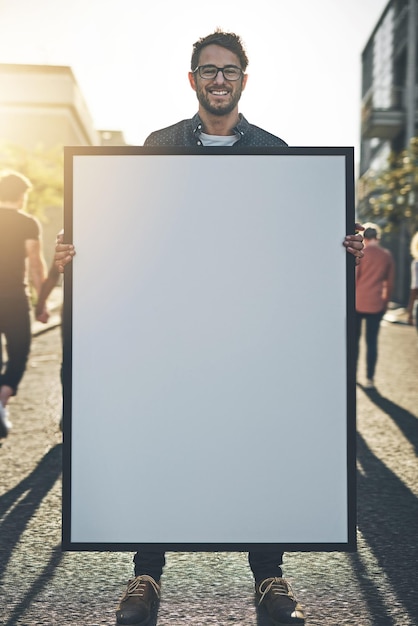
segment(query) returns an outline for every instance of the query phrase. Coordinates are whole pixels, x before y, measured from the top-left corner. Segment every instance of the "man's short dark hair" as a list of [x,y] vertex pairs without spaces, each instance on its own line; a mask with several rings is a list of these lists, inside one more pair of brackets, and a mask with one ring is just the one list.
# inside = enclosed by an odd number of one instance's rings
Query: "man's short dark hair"
[[375,239],[380,239],[381,232],[380,228],[377,224],[369,222],[370,223],[363,224],[364,228],[363,235],[364,238],[368,240]]
[[244,46],[240,37],[234,33],[221,31],[221,29],[217,29],[215,32],[205,37],[199,39],[193,46],[193,51],[191,61],[191,70],[194,71],[199,64],[199,60],[200,54],[203,48],[209,45],[217,45],[226,48],[238,56],[241,68],[245,72],[249,61]]
[[24,193],[32,188],[32,184],[28,178],[18,172],[11,170],[0,171],[0,201],[7,202],[16,202],[21,198]]

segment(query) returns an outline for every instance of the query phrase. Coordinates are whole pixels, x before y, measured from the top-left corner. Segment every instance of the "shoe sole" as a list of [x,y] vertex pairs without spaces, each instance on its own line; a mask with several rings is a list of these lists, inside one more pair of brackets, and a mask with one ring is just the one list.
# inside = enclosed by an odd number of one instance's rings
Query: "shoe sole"
[[271,617],[264,609],[263,612],[262,622],[265,623],[266,619],[270,625],[271,624],[275,626],[292,626],[292,624],[295,626],[304,626],[306,621],[306,617],[304,620],[300,621],[292,620],[292,622],[284,622],[278,621]]
[[150,623],[150,619],[146,620],[148,621],[145,621],[127,624],[123,624],[117,621],[116,622],[116,626],[145,626]]
[[263,606],[262,610],[269,623],[274,624],[274,626],[292,626],[292,624],[295,626],[304,626],[306,621],[306,618],[305,618],[301,620],[301,618],[297,618],[293,620],[290,622],[284,622],[278,621],[271,617],[267,612],[265,608]]
[[152,606],[151,609],[151,613],[149,617],[144,621],[136,622],[128,622],[118,621],[118,619],[116,616],[116,626],[146,626],[151,621],[153,614],[154,606]]
[[150,623],[151,617],[151,616],[145,621],[137,622],[133,623],[133,622],[128,623],[120,622],[116,619],[116,626],[145,626]]
[[293,620],[292,622],[285,622],[287,623],[275,621],[274,619],[267,615],[268,620],[275,626],[290,626],[293,624],[296,626],[304,626],[305,624],[305,619],[302,621],[297,621]]
[[0,424],[0,439],[6,438],[7,437],[9,433],[9,429],[7,428],[2,424]]
[[5,438],[7,437],[12,427],[12,423],[9,421],[8,416],[4,408],[2,406],[1,410],[0,419],[0,439]]

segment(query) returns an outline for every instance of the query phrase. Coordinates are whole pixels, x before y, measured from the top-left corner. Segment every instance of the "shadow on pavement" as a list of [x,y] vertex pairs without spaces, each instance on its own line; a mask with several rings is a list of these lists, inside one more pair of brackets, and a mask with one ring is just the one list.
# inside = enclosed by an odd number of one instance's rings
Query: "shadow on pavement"
[[22,617],[29,608],[38,595],[46,588],[54,574],[54,573],[62,558],[61,544],[58,544],[52,552],[50,560],[46,565],[43,570],[31,586],[28,591],[26,591],[22,600],[15,608],[7,621],[8,622],[3,622],[3,626],[15,626],[18,619]]
[[414,447],[417,454],[418,454],[418,438],[417,417],[409,411],[394,403],[386,397],[382,396],[376,388],[372,389],[365,389],[362,385],[358,385],[373,403],[384,412],[391,417],[398,426],[404,435]]
[[[13,552],[28,524],[41,504],[44,498],[53,486],[61,473],[62,465],[62,444],[60,443],[50,450],[40,461],[34,470],[12,489],[0,497],[0,581],[3,577],[9,561]],[[49,573],[49,579],[53,574],[53,568]],[[54,557],[50,562],[55,563]],[[42,577],[48,576],[43,572]]]
[[[379,569],[384,571],[393,594],[408,613],[418,619],[418,598],[416,592],[416,569],[418,561],[418,545],[416,541],[416,533],[418,525],[418,500],[403,482],[378,458],[374,455],[359,433],[357,439],[357,456],[363,471],[358,473],[358,528],[378,563]],[[385,605],[379,591],[379,585],[373,582],[374,563],[365,563],[366,553],[362,557],[357,553],[350,555],[354,571],[357,576],[376,626],[389,626],[395,623],[390,615],[390,608]]]
[[[271,626],[272,624],[268,617],[263,608],[258,606],[258,603],[256,603],[256,613],[257,623],[256,621],[257,626]],[[158,613],[160,604],[158,603],[154,605],[149,622],[148,621],[147,626],[158,626]],[[11,622],[4,625],[5,626],[12,626],[12,622]]]

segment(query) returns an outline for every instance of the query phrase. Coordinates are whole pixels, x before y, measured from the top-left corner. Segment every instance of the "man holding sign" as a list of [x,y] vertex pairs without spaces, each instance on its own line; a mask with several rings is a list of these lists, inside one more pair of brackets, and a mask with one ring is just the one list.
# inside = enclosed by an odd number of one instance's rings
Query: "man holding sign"
[[[189,76],[190,85],[195,92],[199,103],[198,112],[192,119],[187,119],[167,128],[152,133],[145,141],[145,146],[172,147],[214,146],[227,148],[235,152],[251,147],[287,147],[286,143],[281,139],[249,123],[238,111],[238,104],[247,83],[246,71],[248,59],[240,38],[233,33],[226,33],[218,30],[212,34],[197,41],[194,45]],[[279,547],[274,550],[249,552],[249,564],[255,579],[255,591],[259,602],[265,609],[274,624],[304,624],[304,612],[296,599],[289,584],[283,577],[281,566],[283,554]],[[142,625],[149,621],[152,608],[160,596],[160,580],[165,562],[165,552],[141,551],[134,555],[135,577],[130,581],[116,613],[117,623],[121,625]],[[60,272],[76,253],[73,244],[65,244],[60,236],[56,249],[55,262]],[[347,235],[342,243],[358,263],[363,254],[362,235]],[[221,201],[214,193],[214,202]]]

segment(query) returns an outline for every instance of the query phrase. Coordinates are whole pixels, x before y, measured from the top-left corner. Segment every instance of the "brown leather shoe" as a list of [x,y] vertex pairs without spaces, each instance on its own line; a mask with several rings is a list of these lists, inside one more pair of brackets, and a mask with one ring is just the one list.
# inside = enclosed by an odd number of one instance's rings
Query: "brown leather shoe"
[[263,605],[265,610],[272,621],[277,626],[285,626],[293,624],[305,624],[305,619],[302,607],[298,602],[295,597],[289,583],[283,578],[267,578],[256,586],[256,594],[259,601],[258,604]]
[[118,625],[141,626],[147,623],[150,618],[152,609],[160,597],[160,584],[155,581],[151,576],[145,575],[140,575],[129,581],[126,591],[119,604],[116,614],[116,620]]

